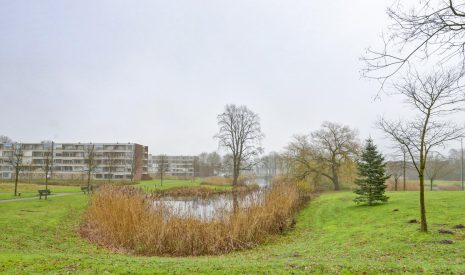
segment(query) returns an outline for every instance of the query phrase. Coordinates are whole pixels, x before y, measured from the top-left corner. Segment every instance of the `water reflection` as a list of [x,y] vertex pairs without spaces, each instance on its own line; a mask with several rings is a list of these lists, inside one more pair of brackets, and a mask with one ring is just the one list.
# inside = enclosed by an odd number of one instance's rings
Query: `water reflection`
[[199,218],[203,220],[221,219],[225,215],[229,214],[236,209],[249,206],[252,203],[260,203],[264,196],[268,185],[268,181],[264,179],[258,179],[254,182],[259,185],[260,189],[251,193],[245,194],[234,194],[230,193],[224,194],[214,195],[208,198],[188,197],[163,197],[155,200],[153,205],[157,208],[161,206],[165,207],[178,216],[183,217],[192,217]]

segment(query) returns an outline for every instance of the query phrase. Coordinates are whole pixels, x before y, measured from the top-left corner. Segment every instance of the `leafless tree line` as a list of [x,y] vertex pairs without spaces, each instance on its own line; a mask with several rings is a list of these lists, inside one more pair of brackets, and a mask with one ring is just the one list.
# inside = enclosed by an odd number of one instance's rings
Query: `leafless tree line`
[[335,190],[341,190],[340,173],[343,166],[354,164],[361,148],[357,132],[349,127],[340,124],[328,122],[323,122],[321,129],[314,132],[309,135],[296,135],[285,149],[284,158],[289,162],[291,173],[299,179],[304,179],[311,176],[315,179],[320,177],[324,177],[332,183]]

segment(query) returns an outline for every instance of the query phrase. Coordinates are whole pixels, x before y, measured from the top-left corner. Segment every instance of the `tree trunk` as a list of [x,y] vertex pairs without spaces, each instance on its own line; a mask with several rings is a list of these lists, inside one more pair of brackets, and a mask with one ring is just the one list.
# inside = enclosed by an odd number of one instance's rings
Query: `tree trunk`
[[90,192],[90,188],[91,174],[90,167],[88,173],[88,177],[87,184],[88,192]]
[[14,192],[14,196],[17,196],[17,190],[18,182],[19,172],[17,168],[15,175],[15,185]]
[[406,191],[406,154],[404,151],[403,167],[403,191]]
[[239,171],[237,171],[236,168],[233,172],[233,187],[236,187],[238,185]]
[[332,167],[332,173],[333,175],[332,180],[334,185],[334,189],[335,191],[339,191],[340,189],[339,179],[338,178],[337,167],[333,166]]
[[239,169],[240,165],[241,164],[236,161],[234,161],[233,168],[233,188],[237,186],[238,184],[239,173],[240,171]]
[[398,191],[398,179],[395,179],[395,191]]
[[48,190],[48,173],[46,173],[45,186],[46,188],[44,189]]
[[433,191],[433,179],[430,179],[430,191]]
[[420,201],[421,219],[421,226],[420,231],[425,232],[427,232],[427,224],[426,215],[424,190],[424,176],[421,172],[419,176],[420,182]]

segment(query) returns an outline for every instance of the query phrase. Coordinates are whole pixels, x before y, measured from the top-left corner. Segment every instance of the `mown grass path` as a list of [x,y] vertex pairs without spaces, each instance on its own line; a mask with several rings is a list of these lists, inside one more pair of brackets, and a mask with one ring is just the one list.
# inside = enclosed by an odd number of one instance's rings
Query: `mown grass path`
[[[82,240],[76,232],[88,197],[82,194],[51,198],[47,201],[31,200],[0,204],[0,273],[76,273],[101,274],[106,273],[202,273],[221,274],[264,273],[352,273],[356,272],[381,273],[399,272],[416,273],[465,273],[465,230],[451,229],[454,224],[465,224],[465,192],[427,192],[427,208],[431,233],[425,234],[418,231],[419,224],[409,224],[408,220],[418,218],[418,194],[414,192],[388,193],[391,199],[388,204],[372,207],[356,206],[352,203],[353,193],[325,193],[310,203],[298,216],[296,228],[284,235],[271,239],[269,243],[250,250],[217,256],[171,258],[167,257],[138,257],[111,252]],[[437,230],[442,228],[452,230],[454,235],[439,234]],[[450,245],[438,244],[442,239],[451,239],[454,243]]]

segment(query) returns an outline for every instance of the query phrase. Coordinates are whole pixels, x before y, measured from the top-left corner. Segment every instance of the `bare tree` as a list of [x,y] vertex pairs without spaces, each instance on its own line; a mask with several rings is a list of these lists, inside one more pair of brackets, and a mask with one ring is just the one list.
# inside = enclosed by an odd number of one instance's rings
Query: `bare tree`
[[103,164],[106,168],[106,173],[108,177],[108,181],[111,182],[114,176],[114,173],[119,160],[118,159],[116,155],[116,152],[105,152],[103,154],[103,158],[104,162]]
[[24,162],[23,163],[23,173],[28,180],[28,183],[31,183],[32,181],[32,177],[34,173],[35,168],[32,162],[32,161],[28,160],[30,161]]
[[10,138],[9,137],[4,135],[0,135],[0,143],[13,143],[14,141]]
[[394,182],[394,190],[397,191],[398,191],[398,185],[399,181],[403,174],[404,170],[404,162],[402,161],[390,161],[386,163],[387,173],[393,178]]
[[43,141],[42,144],[44,147],[44,153],[43,158],[44,156],[44,161],[42,165],[42,169],[44,173],[45,179],[45,189],[48,190],[48,183],[51,178],[52,173],[53,169],[54,155],[54,142],[52,141]]
[[234,173],[232,173],[233,169],[233,158],[231,154],[225,154],[222,158],[222,165],[221,163],[222,173],[226,176],[230,176]]
[[131,157],[131,161],[127,161],[126,164],[130,164],[130,176],[131,184],[134,180],[134,178],[136,174],[137,160],[137,155],[135,152],[135,150],[134,150],[130,153],[128,153],[127,157]]
[[155,162],[156,162],[157,167],[157,171],[159,175],[160,179],[161,187],[163,184],[163,179],[165,174],[169,169],[169,163],[168,158],[166,155],[162,154],[158,156]]
[[444,117],[459,110],[465,99],[462,87],[459,83],[463,73],[450,70],[448,71],[438,71],[425,77],[420,76],[418,73],[409,74],[400,83],[395,86],[399,94],[405,97],[407,104],[416,111],[417,117],[409,121],[389,121],[383,118],[379,122],[379,127],[391,138],[406,149],[418,174],[420,182],[420,201],[421,223],[421,231],[427,232],[427,226],[424,193],[424,178],[428,155],[433,148],[439,146],[443,146],[446,142],[462,137],[464,128],[444,120]]
[[332,181],[335,190],[340,190],[339,174],[339,170],[344,162],[353,158],[359,153],[360,145],[357,139],[357,131],[350,129],[350,127],[341,125],[336,123],[324,122],[322,125],[321,129],[311,134],[311,140],[314,150],[316,159],[329,168],[329,172],[321,174]]
[[199,158],[196,156],[194,156],[192,162],[193,173],[192,176],[192,182],[194,182],[198,173],[200,165],[199,162]]
[[313,133],[309,136],[303,135],[294,136],[293,141],[289,143],[283,156],[288,164],[289,172],[298,179],[302,180],[311,175],[316,179],[323,177],[331,181],[335,190],[340,190],[340,170],[346,164],[353,162],[359,151],[360,145],[357,140],[357,133],[348,127],[333,123],[325,122],[320,130]]
[[430,189],[432,192],[433,188],[433,185],[434,181],[440,177],[444,176],[447,172],[448,173],[450,168],[448,160],[438,153],[434,154],[432,154],[429,156],[426,164],[425,173],[430,182]]
[[387,33],[383,37],[383,47],[379,49],[368,48],[367,53],[362,59],[367,63],[364,72],[365,76],[377,79],[383,83],[392,76],[414,63],[424,63],[432,60],[433,64],[441,64],[450,61],[463,67],[465,58],[465,1],[439,0],[418,0],[410,7],[406,1],[398,0],[386,11],[392,24],[388,26]]
[[403,187],[403,191],[406,191],[406,189],[407,169],[412,167],[411,166],[407,161],[407,157],[408,153],[406,148],[400,144],[396,143],[394,147],[395,152],[394,155],[394,159],[398,159],[392,162],[397,162],[397,165],[401,165],[401,169],[400,167],[395,167],[397,168],[391,167],[393,170],[402,169],[402,175]]
[[85,171],[87,175],[87,187],[90,192],[90,185],[92,176],[98,166],[97,159],[97,153],[95,148],[95,144],[87,144],[86,146],[85,144],[84,157],[84,161],[86,165],[86,169]]
[[322,172],[326,178],[332,179],[332,177],[321,168],[321,163],[316,161],[316,154],[310,142],[309,136],[303,135],[297,135],[293,137],[293,139],[288,145],[284,154],[286,161],[290,163],[291,173],[298,179],[302,180],[308,176],[312,173],[321,174]]
[[221,168],[221,156],[216,152],[212,152],[207,155],[206,160],[208,164],[210,171],[210,175],[214,177]]
[[264,136],[261,129],[259,116],[245,106],[238,106],[234,105],[226,105],[224,112],[217,117],[218,120],[219,132],[215,137],[219,142],[220,147],[227,148],[232,157],[233,186],[237,186],[240,173],[241,170],[249,170],[256,163],[256,159],[262,151],[261,142]]
[[15,175],[14,196],[17,196],[18,192],[17,193],[18,188],[18,184],[19,176],[21,171],[24,167],[23,162],[23,153],[22,144],[18,143],[14,143],[12,149],[12,150],[9,154],[7,161],[13,168]]
[[272,177],[277,176],[278,172],[279,171],[280,171],[282,167],[281,162],[281,157],[278,153],[274,152],[270,152],[268,155],[264,156],[261,160],[262,168],[265,169],[265,176],[268,177]]
[[406,191],[406,179],[407,161],[407,154],[408,154],[407,150],[404,146],[400,146],[400,149],[402,153],[403,163],[403,191]]

